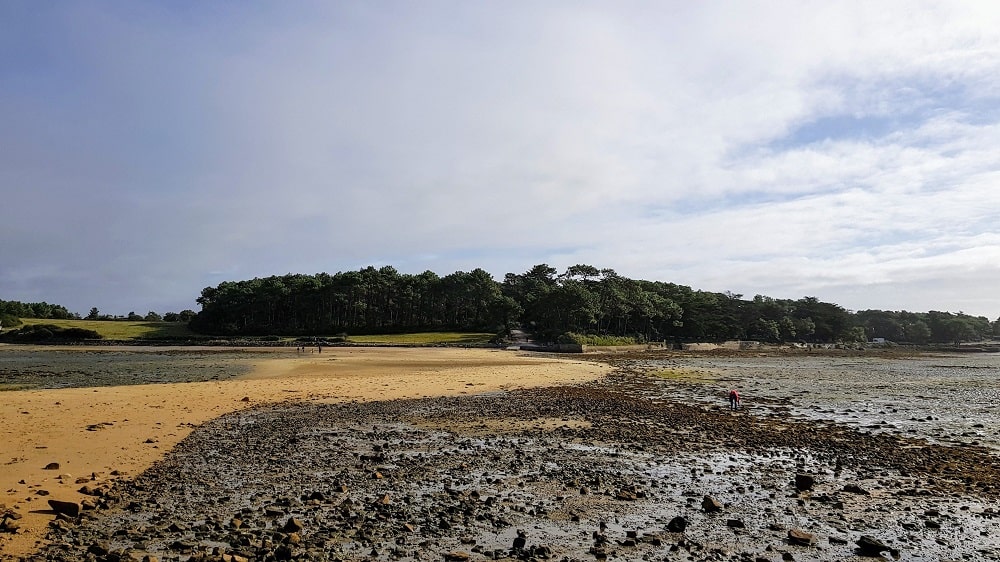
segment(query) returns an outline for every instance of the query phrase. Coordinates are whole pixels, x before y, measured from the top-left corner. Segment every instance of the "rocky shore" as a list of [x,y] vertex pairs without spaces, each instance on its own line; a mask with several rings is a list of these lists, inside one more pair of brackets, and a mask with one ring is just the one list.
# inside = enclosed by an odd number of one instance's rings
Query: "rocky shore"
[[665,381],[636,370],[621,369],[596,383],[456,397],[341,404],[289,402],[227,414],[198,428],[161,462],[134,479],[89,489],[90,502],[55,505],[49,547],[27,560],[228,560],[737,560],[741,561],[890,559],[913,560],[1000,560],[1000,460],[979,447],[951,447],[829,424],[806,423],[771,413],[730,412],[720,406],[686,405],[660,399]]

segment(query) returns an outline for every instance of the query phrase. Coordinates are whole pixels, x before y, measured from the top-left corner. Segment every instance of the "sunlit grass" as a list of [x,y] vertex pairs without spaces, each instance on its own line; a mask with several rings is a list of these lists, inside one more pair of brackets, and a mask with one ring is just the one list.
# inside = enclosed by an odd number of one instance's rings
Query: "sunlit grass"
[[367,344],[425,345],[443,344],[460,345],[475,345],[486,344],[495,335],[490,333],[429,332],[428,332],[420,333],[393,334],[383,335],[365,335],[349,336],[348,341],[352,343]]
[[23,318],[23,325],[51,324],[62,328],[81,328],[95,331],[100,334],[106,339],[115,340],[125,340],[160,337],[194,337],[198,335],[189,329],[186,323],[180,322],[115,321],[93,320],[64,320]]

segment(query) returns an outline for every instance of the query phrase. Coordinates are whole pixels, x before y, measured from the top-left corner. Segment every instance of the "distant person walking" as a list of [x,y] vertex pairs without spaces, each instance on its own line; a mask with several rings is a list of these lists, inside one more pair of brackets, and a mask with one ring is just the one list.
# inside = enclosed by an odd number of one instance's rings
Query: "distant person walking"
[[735,389],[731,389],[729,392],[729,402],[731,410],[736,410],[740,408],[741,404],[741,400],[739,392]]

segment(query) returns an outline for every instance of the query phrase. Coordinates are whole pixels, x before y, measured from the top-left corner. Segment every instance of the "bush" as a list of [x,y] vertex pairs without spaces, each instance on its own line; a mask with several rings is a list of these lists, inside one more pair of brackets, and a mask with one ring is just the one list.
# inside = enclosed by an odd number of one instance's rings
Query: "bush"
[[103,338],[97,331],[80,328],[62,328],[58,326],[47,324],[37,324],[23,327],[19,329],[4,333],[1,338],[5,341],[11,341],[20,343],[47,342],[66,342],[99,339]]
[[9,329],[17,327],[23,324],[21,320],[17,317],[10,314],[0,314],[0,325],[4,329]]
[[561,335],[557,338],[557,343],[586,345],[595,346],[611,346],[634,345],[642,343],[639,339],[634,337],[601,335],[579,334],[568,332]]

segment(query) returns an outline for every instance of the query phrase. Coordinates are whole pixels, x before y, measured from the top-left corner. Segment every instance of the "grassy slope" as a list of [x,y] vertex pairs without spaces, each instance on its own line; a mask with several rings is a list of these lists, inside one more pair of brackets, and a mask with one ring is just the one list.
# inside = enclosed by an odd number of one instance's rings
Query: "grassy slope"
[[[96,331],[106,339],[115,340],[125,340],[171,336],[176,337],[199,337],[183,323],[163,322],[129,321],[52,320],[48,319],[21,319],[25,325],[50,324],[65,328],[82,328]],[[367,335],[349,336],[348,341],[361,344],[427,345],[443,344],[474,345],[487,343],[494,334],[486,333],[429,332],[425,333],[378,335]],[[284,338],[290,341],[293,338]]]
[[21,321],[26,325],[43,324],[50,324],[65,328],[79,328],[93,330],[102,335],[105,339],[118,340],[126,340],[143,338],[171,336],[182,337],[197,336],[185,323],[177,322],[116,321],[68,320],[38,319],[25,318]]

